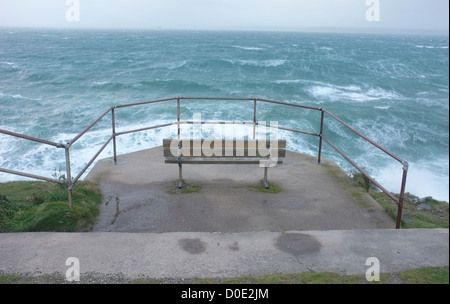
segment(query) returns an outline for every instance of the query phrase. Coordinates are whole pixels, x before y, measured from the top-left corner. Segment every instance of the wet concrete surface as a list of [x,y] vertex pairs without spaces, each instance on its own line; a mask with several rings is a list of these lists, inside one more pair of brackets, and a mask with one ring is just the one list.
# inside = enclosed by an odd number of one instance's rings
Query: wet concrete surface
[[98,184],[104,196],[101,213],[93,231],[126,232],[152,232],[156,233],[181,231],[214,232],[278,231],[299,230],[375,229],[386,228],[395,228],[395,223],[373,199],[361,188],[354,186],[350,178],[333,162],[325,160],[319,165],[314,157],[288,151],[284,163],[273,168],[269,168],[269,181],[281,189],[279,193],[270,193],[262,192],[263,169],[255,165],[183,165],[183,174],[187,189],[183,191],[177,190],[178,166],[171,164],[165,164],[162,149],[160,147],[120,156],[116,165],[111,158],[99,161],[86,178]]
[[449,238],[448,229],[359,229],[353,230],[269,232],[219,233],[203,232],[132,233],[118,232],[76,233],[0,233],[0,273],[25,274],[35,276],[54,274],[63,278],[69,267],[65,262],[70,256],[79,260],[81,283],[88,274],[119,275],[129,279],[148,278],[222,278],[249,275],[312,272],[333,272],[341,274],[365,274],[369,267],[366,263],[369,257],[378,258],[381,273],[393,273],[426,266],[449,266]]

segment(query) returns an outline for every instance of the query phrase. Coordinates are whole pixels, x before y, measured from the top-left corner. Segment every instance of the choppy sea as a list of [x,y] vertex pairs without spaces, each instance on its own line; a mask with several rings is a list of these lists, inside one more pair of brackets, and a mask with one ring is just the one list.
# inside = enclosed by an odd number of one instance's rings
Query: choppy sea
[[[420,197],[429,196],[449,202],[449,36],[262,32],[70,30],[0,28],[0,128],[27,135],[63,143],[69,141],[111,106],[177,96],[214,97],[254,97],[324,108],[393,153],[409,162],[406,191]],[[325,134],[360,166],[390,191],[398,193],[400,189],[402,166],[344,128],[332,119],[325,118]],[[0,134],[0,167],[50,177],[58,170],[65,170],[64,150]],[[207,119],[230,121],[253,120],[252,102],[198,101],[182,102],[183,119],[188,120],[193,113],[200,113]],[[176,103],[168,102],[150,106],[123,108],[117,114],[118,131],[175,121],[176,117]],[[279,125],[318,133],[319,112],[272,105],[258,105],[258,121],[277,121]],[[81,170],[111,134],[111,120],[106,117],[71,148],[71,166],[75,174]],[[162,138],[174,135],[174,128],[168,127],[118,137],[118,149],[121,154],[161,145]],[[318,138],[289,132],[281,132],[291,150],[317,156]],[[325,143],[322,157],[332,159],[350,174],[354,168]],[[0,182],[23,179],[14,175],[0,173]],[[112,156],[112,147],[107,147],[100,157]]]

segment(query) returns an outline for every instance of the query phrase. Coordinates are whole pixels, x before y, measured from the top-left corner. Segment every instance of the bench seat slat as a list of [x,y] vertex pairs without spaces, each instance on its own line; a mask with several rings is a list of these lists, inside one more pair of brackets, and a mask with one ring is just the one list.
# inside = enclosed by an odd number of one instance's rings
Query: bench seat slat
[[[235,150],[231,149],[223,149],[218,151],[214,151],[213,155],[205,155],[204,151],[200,150],[201,155],[194,155],[193,148],[189,149],[182,149],[182,157],[187,158],[195,157],[216,158],[239,158],[243,157],[252,158],[252,157],[261,158],[267,157],[268,150],[264,151],[252,149],[239,149]],[[286,153],[285,149],[277,149],[274,154],[280,158],[284,158]],[[170,148],[164,148],[164,157],[173,157],[178,156],[171,153]],[[221,155],[217,155],[219,151]]]
[[[182,164],[260,164],[260,161],[267,161],[267,158],[231,158],[233,157],[227,158],[219,158],[199,157],[183,158],[182,156],[181,160]],[[165,158],[165,163],[170,164],[178,164],[178,158],[175,157]],[[275,164],[282,164],[282,160],[278,160]],[[275,163],[275,161],[272,162]]]
[[[268,148],[270,144],[270,140],[262,140],[256,139],[258,140],[250,139],[229,139],[231,140],[224,139],[220,140],[218,139],[216,140],[211,140],[212,143],[215,143],[211,146],[217,145],[221,146],[223,150],[223,148],[230,148],[234,149],[239,148],[244,148],[246,149],[254,147],[258,148],[258,147],[262,146]],[[185,146],[201,148],[205,139],[181,139],[183,145]],[[163,148],[170,148],[171,144],[176,146],[176,143],[174,144],[171,142],[178,142],[178,139],[163,139]],[[276,140],[278,146],[277,149],[286,149],[286,140]]]

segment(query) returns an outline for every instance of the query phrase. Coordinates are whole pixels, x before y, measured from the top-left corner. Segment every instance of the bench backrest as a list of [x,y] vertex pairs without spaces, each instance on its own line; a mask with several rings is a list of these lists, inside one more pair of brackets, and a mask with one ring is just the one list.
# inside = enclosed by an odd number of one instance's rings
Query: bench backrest
[[164,157],[176,157],[180,156],[184,158],[188,157],[198,157],[237,158],[241,157],[248,158],[265,158],[274,157],[285,158],[286,140],[275,140],[231,139],[177,139],[163,139]]

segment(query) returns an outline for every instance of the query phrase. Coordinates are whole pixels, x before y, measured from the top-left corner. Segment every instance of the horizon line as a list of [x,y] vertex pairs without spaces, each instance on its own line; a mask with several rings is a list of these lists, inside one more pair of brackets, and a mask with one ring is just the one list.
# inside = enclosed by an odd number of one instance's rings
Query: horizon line
[[151,27],[99,27],[55,26],[37,26],[15,25],[0,25],[0,28],[29,29],[34,29],[38,30],[43,29],[66,30],[93,30],[116,31],[183,31],[212,32],[265,32],[318,33],[343,33],[366,34],[407,34],[430,35],[445,35],[449,36],[449,29],[445,29],[395,28],[380,28],[354,27],[288,27],[278,26],[280,27],[265,26],[239,27],[241,26],[209,28],[177,28]]

